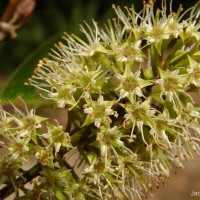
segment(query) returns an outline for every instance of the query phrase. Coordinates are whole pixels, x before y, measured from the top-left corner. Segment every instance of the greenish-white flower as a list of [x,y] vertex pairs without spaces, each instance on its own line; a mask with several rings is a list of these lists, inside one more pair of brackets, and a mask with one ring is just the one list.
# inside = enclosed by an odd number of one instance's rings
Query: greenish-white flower
[[117,116],[117,112],[112,109],[112,107],[114,103],[113,101],[104,101],[104,99],[102,95],[100,95],[97,100],[98,101],[95,101],[91,99],[86,99],[87,104],[84,105],[84,113],[88,114],[87,115],[84,124],[85,125],[92,123],[97,127],[100,127],[100,125],[104,125],[109,127],[109,126],[112,122],[112,121],[109,116],[114,115],[116,118]]
[[188,68],[186,69],[189,75],[189,79],[188,83],[193,84],[198,87],[200,87],[200,63],[197,62],[190,57],[188,57],[189,61],[189,65],[190,64]]
[[132,71],[132,66],[128,65],[126,67],[123,75],[119,74],[116,75],[117,78],[119,83],[115,90],[119,93],[119,99],[122,99],[126,97],[129,99],[131,103],[133,103],[137,100],[136,99],[137,96],[142,97],[144,96],[142,89],[152,84],[151,81],[142,79],[140,76],[141,76],[141,72],[142,71],[138,70],[135,72]]
[[63,127],[61,126],[55,126],[49,123],[45,126],[47,126],[47,133],[42,134],[41,136],[47,139],[50,145],[55,147],[55,156],[58,153],[62,145],[64,147],[70,148],[72,147],[70,137],[68,132],[63,131]]

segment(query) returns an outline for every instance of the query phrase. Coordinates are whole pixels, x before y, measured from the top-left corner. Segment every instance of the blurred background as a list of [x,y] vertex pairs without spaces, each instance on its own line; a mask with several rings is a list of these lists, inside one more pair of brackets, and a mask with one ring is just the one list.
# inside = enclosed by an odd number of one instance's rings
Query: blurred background
[[[63,32],[74,33],[79,35],[79,24],[81,24],[83,20],[89,21],[94,18],[101,27],[108,19],[116,16],[112,8],[112,4],[123,6],[128,6],[134,3],[136,10],[138,11],[142,9],[142,0],[62,0],[36,0],[35,8],[30,17],[17,33],[17,37],[14,39],[9,39],[0,41],[0,87],[1,99],[9,97],[11,99],[19,95],[24,96],[30,100],[33,104],[37,104],[36,99],[33,103],[33,100],[37,93],[33,88],[26,86],[26,89],[23,84],[33,73],[39,59],[47,55],[54,43],[60,40]],[[159,190],[155,189],[151,192],[155,195],[149,198],[151,200],[167,200],[171,198],[178,200],[200,199],[200,196],[192,197],[189,195],[194,191],[200,192],[200,176],[199,172],[200,164],[198,157],[195,161],[186,164],[186,170],[182,170],[175,175],[172,174],[172,178],[168,181],[166,181],[166,187],[160,188]],[[183,8],[186,9],[195,4],[198,0],[173,0],[173,8],[175,12],[180,4],[183,4]],[[2,19],[9,1],[0,0],[0,19]],[[53,113],[53,118],[61,118],[62,114],[59,110],[59,114]],[[47,116],[52,114],[47,110],[39,111]],[[160,7],[161,0],[157,0],[156,7]]]

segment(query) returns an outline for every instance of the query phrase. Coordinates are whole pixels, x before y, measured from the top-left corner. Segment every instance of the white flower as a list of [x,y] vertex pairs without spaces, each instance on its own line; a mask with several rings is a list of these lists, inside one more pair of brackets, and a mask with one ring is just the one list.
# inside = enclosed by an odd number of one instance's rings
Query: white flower
[[131,66],[126,66],[125,70],[123,75],[119,74],[117,74],[117,77],[119,81],[119,83],[116,89],[115,89],[118,93],[119,91],[119,100],[126,97],[130,100],[131,103],[133,103],[137,100],[136,99],[137,96],[142,97],[143,95],[142,89],[147,86],[151,85],[152,84],[150,81],[140,78],[141,71],[139,70],[133,73],[130,67]]
[[53,125],[49,123],[47,123],[47,133],[42,134],[41,136],[47,139],[50,146],[56,147],[55,148],[55,156],[58,153],[62,145],[63,146],[69,148],[73,147],[72,146],[70,137],[68,132],[63,131],[63,127],[58,125],[56,126]]
[[175,39],[176,38],[177,38],[182,34],[184,26],[183,23],[181,23],[174,19],[174,17],[170,17],[168,21],[166,23],[166,28],[165,26],[166,31],[169,35],[173,35]]
[[158,44],[159,43],[163,41],[161,40],[164,40],[169,39],[170,35],[166,30],[166,28],[165,30],[166,25],[162,23],[156,26],[152,26],[152,24],[145,24],[144,27],[146,38],[147,42],[150,43],[154,43]]
[[81,25],[80,28],[80,29],[84,34],[86,37],[88,41],[88,43],[87,43],[80,38],[74,35],[71,36],[66,34],[66,37],[63,38],[68,42],[68,46],[64,47],[69,51],[70,54],[81,56],[92,56],[97,52],[107,53],[107,51],[101,42],[100,33],[97,23],[93,20],[93,23],[95,30],[94,32],[91,27],[85,22],[85,27]]
[[[113,7],[118,17],[123,24],[123,26],[121,32],[122,33],[121,35],[125,34],[125,32],[127,32],[133,34],[137,41],[138,40],[139,40],[141,32],[142,32],[139,21],[142,19],[143,20],[142,16],[136,12],[135,13],[134,7],[129,8],[125,7],[127,14],[124,13],[118,5],[117,7],[113,5]],[[116,26],[116,27],[118,31],[119,26]]]
[[132,43],[128,41],[122,44],[123,45],[119,45],[115,48],[117,49],[113,49],[113,53],[117,54],[118,60],[120,62],[134,62],[132,61],[142,62],[143,60],[143,54],[141,48],[140,49],[141,41],[139,40],[134,43]]
[[163,98],[163,96],[166,95],[167,100],[174,103],[175,106],[178,102],[178,104],[181,105],[179,98],[177,96],[178,93],[181,93],[186,94],[184,90],[186,88],[187,84],[188,75],[186,74],[179,74],[179,69],[172,71],[168,71],[170,70],[165,71],[159,68],[160,78],[161,79],[156,80],[156,82],[160,87],[161,91],[160,96],[162,100]]
[[20,160],[21,159],[27,161],[28,161],[28,157],[27,157],[29,150],[28,141],[24,139],[20,139],[20,138],[16,136],[16,137],[11,140],[13,141],[8,144],[5,144],[9,147],[7,148],[8,150],[11,158],[12,158],[16,160]]
[[189,75],[189,79],[188,84],[193,84],[198,87],[200,87],[200,64],[194,60],[189,56],[188,57],[189,61],[189,65],[187,69],[186,69]]
[[186,38],[191,37],[193,37],[197,40],[195,41],[199,41],[200,39],[200,31],[199,33],[200,26],[198,23],[197,26],[195,22],[193,23],[187,23],[185,32],[185,36]]
[[35,155],[39,163],[40,163],[45,166],[47,165],[51,167],[53,166],[53,158],[54,158],[53,156],[52,149],[48,148],[50,149],[46,148],[44,148],[42,149],[37,152],[36,153]]
[[125,125],[132,126],[132,129],[130,135],[130,139],[134,138],[133,133],[136,125],[138,129],[141,134],[143,140],[146,145],[148,146],[148,144],[145,138],[143,128],[144,125],[149,125],[152,119],[153,118],[155,117],[155,113],[156,111],[152,108],[151,107],[151,98],[149,98],[140,104],[141,103],[137,102],[133,104],[126,104],[122,106],[125,108],[126,113],[124,116],[125,119],[123,124],[125,128],[127,126]]
[[115,102],[111,101],[104,101],[104,99],[102,95],[99,95],[99,96],[97,100],[98,101],[94,101],[90,99],[86,99],[87,103],[87,104],[84,105],[84,111],[87,115],[88,114],[85,120],[84,125],[92,123],[94,123],[96,127],[100,127],[101,124],[103,124],[107,126],[112,122],[110,118],[108,117],[111,115],[113,115],[117,117],[117,112],[112,109],[113,103]]

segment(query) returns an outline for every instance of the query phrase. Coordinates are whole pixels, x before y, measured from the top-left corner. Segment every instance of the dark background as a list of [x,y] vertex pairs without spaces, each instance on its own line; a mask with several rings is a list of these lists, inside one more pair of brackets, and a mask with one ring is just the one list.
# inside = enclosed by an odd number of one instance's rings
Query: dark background
[[[30,18],[21,30],[20,30],[16,39],[4,41],[0,43],[0,74],[9,74],[32,52],[41,44],[46,40],[57,33],[65,32],[79,34],[79,24],[84,20],[90,21],[93,17],[100,25],[106,22],[108,18],[115,16],[113,9],[111,8],[113,4],[124,6],[128,6],[134,3],[137,11],[142,10],[142,0],[85,0],[37,0],[35,10]],[[173,5],[174,11],[177,10],[179,4],[182,3],[184,8],[185,9],[195,4],[196,0],[174,0]],[[8,1],[0,0],[0,18],[3,14],[3,12]],[[159,7],[161,3],[161,0],[157,0],[156,5]],[[168,4],[171,0],[167,0]]]

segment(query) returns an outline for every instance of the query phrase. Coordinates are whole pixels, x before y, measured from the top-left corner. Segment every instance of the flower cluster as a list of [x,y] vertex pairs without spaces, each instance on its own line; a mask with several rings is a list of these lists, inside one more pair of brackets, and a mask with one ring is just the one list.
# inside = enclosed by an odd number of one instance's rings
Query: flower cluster
[[[69,133],[64,132],[60,126],[56,126],[47,123],[47,133],[41,134],[37,130],[44,119],[36,116],[33,110],[28,113],[26,118],[17,111],[17,116],[13,116],[1,111],[1,123],[2,131],[12,136],[13,140],[8,150],[14,159],[19,157],[27,159],[26,155],[31,151],[35,151],[39,163],[44,166],[48,165],[52,169],[48,171],[45,167],[42,173],[41,184],[48,193],[50,199],[88,199],[92,198],[106,200],[114,198],[119,199],[143,199],[149,189],[160,184],[165,178],[170,176],[170,170],[174,163],[179,168],[183,167],[182,161],[193,159],[193,150],[200,154],[200,126],[198,120],[200,116],[200,110],[191,93],[199,88],[200,84],[200,28],[198,20],[200,13],[197,4],[182,14],[182,6],[178,9],[177,13],[172,12],[171,3],[168,16],[167,13],[167,1],[163,0],[161,9],[154,14],[154,0],[144,4],[144,9],[138,14],[133,7],[123,10],[119,7],[113,6],[118,18],[108,22],[105,28],[99,28],[94,20],[92,27],[85,22],[81,29],[85,36],[85,40],[73,35],[64,34],[64,43],[58,43],[49,58],[45,58],[39,62],[38,67],[35,71],[35,75],[31,77],[27,83],[41,90],[41,96],[46,99],[53,100],[59,108],[68,107],[68,122],[66,130]],[[72,165],[59,161],[55,164],[55,156],[62,151],[62,147],[68,149],[73,147],[79,152],[77,160],[82,160],[75,166],[80,166],[84,163],[83,169],[77,173]],[[38,135],[49,144],[39,148],[37,141]],[[30,145],[30,139],[37,145],[36,151]],[[72,153],[69,151],[64,158],[70,158]],[[189,13],[189,19],[182,20]],[[17,126],[11,126],[13,119]],[[58,164],[58,170],[54,169]]]
[[[0,110],[0,143],[3,150],[0,160],[0,180],[1,184],[11,184],[15,188],[16,196],[17,194],[18,188],[25,191],[26,189],[24,185],[28,177],[24,177],[23,171],[25,164],[29,163],[31,166],[35,162],[44,167],[43,172],[49,169],[53,171],[56,169],[55,162],[57,161],[60,148],[65,148],[68,150],[72,148],[72,145],[70,140],[69,133],[63,131],[63,127],[56,124],[56,125],[49,123],[43,123],[48,119],[43,117],[36,115],[36,110],[35,108],[28,110],[28,109],[24,101],[20,98],[22,104],[24,104],[24,108],[25,112],[23,112],[10,102],[13,108],[13,114],[10,113],[3,109],[1,105]],[[37,193],[27,191],[26,197],[27,199],[36,197],[34,195],[41,195],[42,191],[45,190],[43,183],[38,180],[36,186],[37,188]],[[38,177],[40,168],[39,169],[36,164],[36,170],[38,174],[34,175]],[[1,196],[5,195],[6,192],[2,192],[8,188],[6,188],[1,191]],[[32,176],[32,170],[29,175],[26,170],[25,172],[28,176]],[[33,166],[33,172],[35,169]]]

